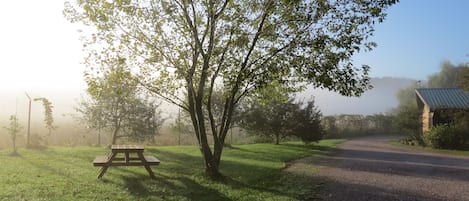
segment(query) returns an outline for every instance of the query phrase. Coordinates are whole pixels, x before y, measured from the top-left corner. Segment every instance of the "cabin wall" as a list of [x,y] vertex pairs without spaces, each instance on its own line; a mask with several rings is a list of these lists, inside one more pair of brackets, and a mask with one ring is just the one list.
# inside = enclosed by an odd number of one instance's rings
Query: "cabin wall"
[[434,114],[426,104],[423,109],[422,120],[422,132],[424,133],[428,131],[433,125],[433,116]]

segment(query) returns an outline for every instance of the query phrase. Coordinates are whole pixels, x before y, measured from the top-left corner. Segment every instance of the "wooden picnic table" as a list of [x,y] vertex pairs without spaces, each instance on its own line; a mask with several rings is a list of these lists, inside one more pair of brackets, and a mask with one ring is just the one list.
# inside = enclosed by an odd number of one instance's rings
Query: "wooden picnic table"
[[[144,166],[151,178],[156,178],[151,168],[152,165],[158,165],[160,162],[156,157],[152,156],[146,156],[143,154],[144,150],[144,146],[140,145],[111,145],[111,152],[109,156],[97,156],[93,162],[93,166],[101,166],[100,172],[97,178],[102,178],[102,177],[110,166]],[[118,154],[123,154],[123,157],[118,157]]]

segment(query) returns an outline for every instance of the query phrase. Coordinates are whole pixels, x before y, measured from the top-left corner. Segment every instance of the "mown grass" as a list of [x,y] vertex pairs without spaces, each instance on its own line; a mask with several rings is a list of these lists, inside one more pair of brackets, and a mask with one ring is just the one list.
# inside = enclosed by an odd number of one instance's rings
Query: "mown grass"
[[287,143],[279,145],[263,144],[241,145],[234,145],[224,149],[221,167],[221,172],[227,177],[226,181],[212,181],[204,176],[204,167],[199,150],[194,146],[180,146],[146,147],[145,154],[157,156],[161,161],[161,165],[153,168],[157,179],[150,179],[144,167],[111,167],[101,180],[96,178],[100,168],[93,167],[91,163],[95,156],[107,154],[109,150],[96,147],[50,147],[44,150],[33,150],[19,149],[20,157],[9,156],[10,150],[0,150],[0,200],[7,200],[296,200],[301,199],[305,192],[301,190],[301,186],[294,187],[288,186],[283,182],[281,170],[286,166],[286,162],[299,158],[314,155],[321,156],[342,140],[324,140],[318,144],[305,146],[299,143]]
[[446,154],[464,156],[469,156],[469,150],[458,150],[440,149],[436,149],[429,147],[427,147],[416,145],[415,146],[404,144],[398,141],[391,141],[390,144],[392,145],[409,148],[411,149],[418,150],[426,151],[430,152]]

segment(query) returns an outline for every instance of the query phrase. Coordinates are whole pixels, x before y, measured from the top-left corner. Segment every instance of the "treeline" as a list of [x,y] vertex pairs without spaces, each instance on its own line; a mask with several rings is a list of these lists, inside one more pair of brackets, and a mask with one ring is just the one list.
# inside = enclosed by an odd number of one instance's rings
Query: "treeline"
[[389,114],[360,115],[350,114],[340,114],[342,115],[324,116],[321,122],[326,134],[325,137],[328,138],[334,138],[355,137],[368,135],[391,134],[395,134],[399,133],[399,128],[395,124],[395,115]]

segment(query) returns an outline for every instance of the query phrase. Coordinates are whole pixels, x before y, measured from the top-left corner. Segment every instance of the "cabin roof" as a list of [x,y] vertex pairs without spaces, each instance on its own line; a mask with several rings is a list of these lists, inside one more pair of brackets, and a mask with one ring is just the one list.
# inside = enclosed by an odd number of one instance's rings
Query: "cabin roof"
[[469,109],[469,94],[461,89],[457,88],[420,88],[416,89],[417,103],[421,109],[423,105],[427,105],[432,111],[438,109]]

